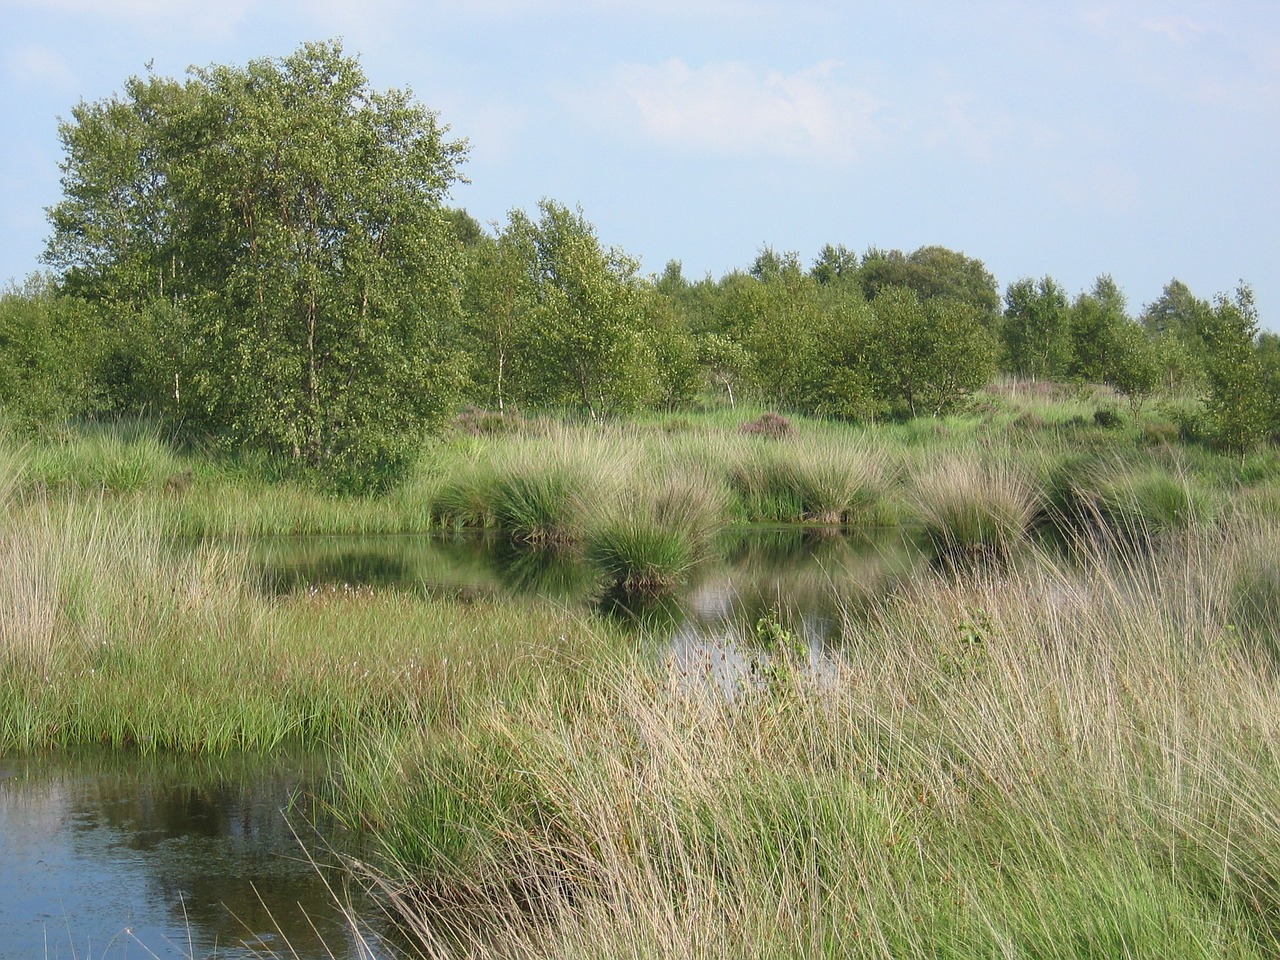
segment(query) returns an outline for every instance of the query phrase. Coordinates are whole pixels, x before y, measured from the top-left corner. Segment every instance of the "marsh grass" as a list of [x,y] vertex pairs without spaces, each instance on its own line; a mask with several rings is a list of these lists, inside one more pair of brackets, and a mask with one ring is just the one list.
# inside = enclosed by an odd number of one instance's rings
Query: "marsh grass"
[[925,537],[939,560],[958,561],[980,558],[1005,559],[1026,536],[1039,504],[1038,492],[1018,466],[1003,459],[975,460],[948,458],[918,473],[913,479],[913,506]]
[[1159,535],[1210,524],[1220,510],[1219,499],[1191,477],[1149,465],[1146,469],[1109,476],[1101,481],[1093,495],[1098,516],[1112,530],[1130,537]]
[[728,456],[726,466],[731,486],[739,498],[744,519],[754,522],[760,521],[876,525],[884,521],[885,513],[877,510],[886,481],[885,457],[877,448],[861,443],[841,443],[808,438],[770,441],[747,437]]
[[0,431],[0,510],[7,508],[16,497],[24,485],[28,466],[29,453],[22,445],[6,443],[2,431]]
[[600,516],[587,533],[586,557],[602,571],[609,588],[627,597],[654,597],[668,592],[681,583],[693,566],[708,557],[715,534],[723,527],[729,493],[722,482],[695,467],[648,470],[622,494],[614,506]]
[[1280,914],[1275,910],[1280,863],[1280,776],[1275,674],[1228,625],[1238,574],[1254,566],[1276,529],[1183,537],[1141,564],[1100,550],[1068,559],[1034,551],[1014,570],[958,577],[925,574],[880,603],[835,671],[818,677],[797,668],[760,696],[722,700],[634,659],[622,659],[572,692],[552,685],[514,703],[478,705],[470,735],[446,746],[412,737],[380,745],[364,763],[395,757],[376,801],[385,845],[379,879],[390,903],[435,955],[551,956],[1265,957],[1280,947]]
[[28,469],[28,482],[38,488],[81,493],[104,492],[114,494],[127,494],[162,489],[169,478],[181,472],[184,467],[157,425],[141,421],[125,421],[87,425],[77,429],[66,428],[52,438],[33,446]]
[[274,599],[258,592],[244,552],[229,545],[176,549],[166,542],[154,512],[102,502],[80,505],[38,505],[10,516],[0,532],[0,752],[91,743],[142,748],[223,751],[234,748],[270,749],[286,742],[328,743],[360,727],[449,724],[466,711],[468,702],[517,685],[522,670],[555,669],[560,651],[590,649],[604,633],[588,633],[565,613],[545,605],[429,598],[396,590],[348,589],[302,590]]
[[635,444],[625,433],[608,434],[565,427],[528,435],[499,438],[476,457],[466,459],[454,475],[440,482],[436,497],[436,512],[445,522],[457,526],[495,526],[517,541],[538,545],[562,545],[581,542],[597,513],[610,507],[623,488],[633,467]]

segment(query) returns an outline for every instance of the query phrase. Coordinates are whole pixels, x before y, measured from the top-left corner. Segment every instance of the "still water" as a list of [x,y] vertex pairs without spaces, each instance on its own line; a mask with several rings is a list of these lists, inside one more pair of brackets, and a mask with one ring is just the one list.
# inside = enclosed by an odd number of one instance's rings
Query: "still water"
[[308,861],[293,830],[314,849],[322,848],[314,829],[324,831],[330,845],[341,841],[310,798],[310,786],[328,775],[322,759],[314,756],[209,759],[137,756],[129,753],[96,751],[0,760],[0,958],[89,958],[202,957],[237,958],[270,955],[343,958],[360,956],[338,904],[345,896],[338,872]]
[[[341,904],[353,902],[358,915],[370,914],[358,891],[345,891],[340,872],[310,861],[303,849],[332,851],[323,858],[335,860],[351,840],[336,833],[313,798],[331,774],[318,756],[212,759],[90,752],[0,760],[0,959],[113,960],[120,958],[237,958],[270,956],[340,960],[395,954],[374,929],[353,933]],[[725,537],[715,557],[694,571],[684,592],[660,603],[638,605],[603,594],[591,569],[570,556],[535,554],[486,538],[313,538],[264,541],[250,547],[254,580],[264,591],[396,589],[431,595],[490,596],[533,594],[555,603],[591,608],[633,624],[639,642],[691,669],[728,695],[740,689],[750,670],[752,640],[761,618],[776,620],[803,640],[818,667],[840,641],[840,626],[865,600],[885,592],[919,560],[903,542],[849,537],[826,530],[757,530]],[[361,938],[376,945],[371,955]]]

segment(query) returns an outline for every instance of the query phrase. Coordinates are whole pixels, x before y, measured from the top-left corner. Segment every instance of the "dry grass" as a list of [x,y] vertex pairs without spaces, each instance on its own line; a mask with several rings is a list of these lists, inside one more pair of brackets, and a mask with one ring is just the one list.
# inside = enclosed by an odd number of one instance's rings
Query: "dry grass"
[[[772,956],[1262,957],[1280,948],[1280,727],[1275,666],[1235,624],[1241,575],[1273,552],[1275,525],[1183,538],[1141,565],[1096,552],[1068,561],[1039,554],[1018,570],[968,576],[925,575],[879,605],[870,633],[864,616],[839,666],[816,676],[799,670],[774,674],[786,680],[733,699],[718,699],[687,677],[624,662],[567,703],[560,692],[476,711],[474,733],[447,753],[406,745],[387,838],[423,840],[400,847],[381,877],[393,904],[437,955],[745,957]],[[456,819],[446,845],[438,815],[447,808]]]

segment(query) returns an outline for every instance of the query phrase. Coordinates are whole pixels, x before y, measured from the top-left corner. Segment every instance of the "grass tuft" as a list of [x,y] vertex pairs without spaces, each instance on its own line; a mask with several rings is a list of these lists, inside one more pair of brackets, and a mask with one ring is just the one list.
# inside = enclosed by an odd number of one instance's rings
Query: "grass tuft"
[[1015,545],[1024,540],[1039,503],[1035,488],[1016,467],[1002,459],[987,463],[950,458],[914,476],[914,506],[925,536],[939,559],[1008,558]]

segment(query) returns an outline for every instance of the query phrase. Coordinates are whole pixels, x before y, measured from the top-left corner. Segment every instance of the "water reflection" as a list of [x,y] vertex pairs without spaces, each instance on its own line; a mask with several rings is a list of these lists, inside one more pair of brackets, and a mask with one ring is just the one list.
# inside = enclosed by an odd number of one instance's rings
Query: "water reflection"
[[306,860],[289,824],[325,823],[308,799],[307,786],[327,774],[315,758],[206,760],[96,753],[0,761],[0,956],[61,958],[149,956],[241,958],[272,952],[302,958],[359,956],[355,941],[327,885],[341,883]]
[[532,595],[563,603],[585,605],[653,627],[664,616],[677,620],[687,615],[703,616],[707,604],[738,605],[739,613],[750,616],[759,604],[834,613],[836,609],[882,592],[887,582],[902,576],[919,564],[919,554],[898,531],[849,532],[837,527],[789,527],[742,528],[723,534],[709,556],[691,572],[688,584],[671,596],[648,602],[606,593],[598,573],[572,550],[532,549],[493,535],[274,538],[257,541],[250,547],[252,566],[264,590],[276,594],[335,585],[399,589],[431,596],[481,596]]
[[605,590],[597,573],[572,551],[533,550],[494,536],[277,539],[262,541],[253,547],[254,565],[266,590],[275,593],[337,585],[399,589],[431,596],[482,596],[531,595],[592,610],[622,621],[658,647],[659,656],[674,658],[681,669],[712,662],[715,685],[729,692],[740,688],[757,657],[756,626],[766,619],[800,638],[817,670],[843,640],[843,629],[924,562],[921,554],[900,531],[851,532],[835,527],[802,528],[794,526],[742,528],[723,534],[708,557],[694,569],[683,588],[668,596],[645,600]]
[[[282,809],[293,807],[293,823],[326,825],[320,811],[305,803],[309,784],[323,781],[328,772],[312,758],[205,760],[100,753],[0,762],[0,957],[92,958],[280,955],[301,958],[362,956],[326,883],[338,883],[304,860]],[[879,536],[790,527],[727,533],[679,593],[648,603],[602,592],[597,574],[571,552],[532,551],[484,536],[275,539],[250,547],[253,574],[264,591],[277,594],[343,585],[465,597],[531,594],[628,623],[657,658],[731,698],[762,682],[761,623],[796,638],[819,676],[841,647],[846,627],[922,562],[918,553],[893,532]]]

